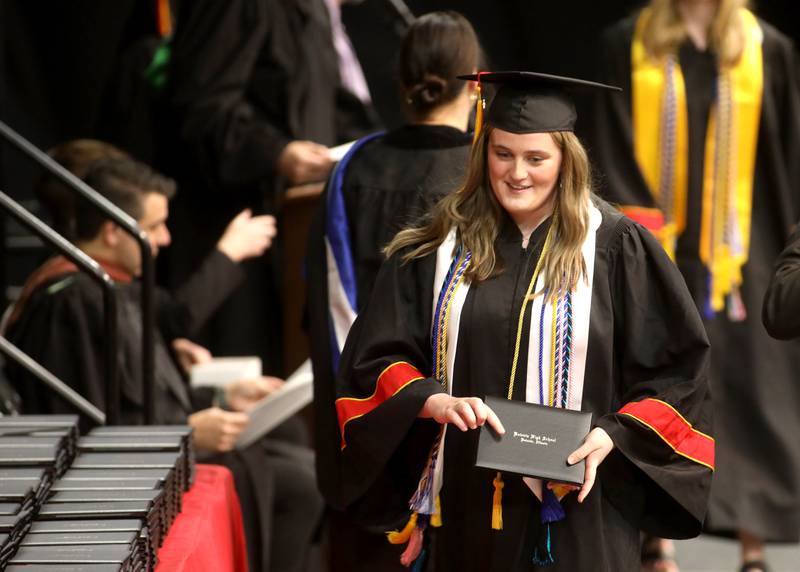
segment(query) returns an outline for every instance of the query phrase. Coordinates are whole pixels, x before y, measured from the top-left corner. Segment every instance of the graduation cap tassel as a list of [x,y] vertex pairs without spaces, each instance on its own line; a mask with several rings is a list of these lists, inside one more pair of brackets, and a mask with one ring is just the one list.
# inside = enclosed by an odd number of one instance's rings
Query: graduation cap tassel
[[541,514],[540,520],[542,524],[540,528],[539,535],[532,559],[533,563],[539,566],[547,566],[556,562],[552,548],[551,527],[551,523],[562,520],[566,515],[556,494],[545,483],[543,487]]
[[421,558],[421,553],[423,548],[424,532],[427,524],[427,520],[423,514],[417,524],[411,532],[407,547],[401,556],[400,561],[403,566],[408,567]]
[[388,542],[394,545],[404,544],[409,541],[413,531],[416,527],[418,516],[417,512],[413,512],[402,531],[391,531],[386,533]]
[[476,100],[476,109],[473,142],[473,146],[477,142],[483,127],[483,112],[485,104],[483,97],[480,78],[481,72],[477,73]]
[[543,495],[541,513],[541,523],[549,523],[559,521],[565,518],[565,513],[554,491],[550,488],[546,486],[543,486]]
[[494,480],[493,479],[494,490],[492,512],[492,530],[503,530],[502,503],[502,491],[504,484],[501,473],[498,471]]
[[425,550],[423,549],[420,554],[418,558],[415,560],[410,572],[421,572],[423,571],[426,558],[427,555]]
[[539,538],[532,559],[533,564],[540,566],[548,566],[554,563],[555,561],[552,551],[550,527],[550,523],[545,523],[540,532]]

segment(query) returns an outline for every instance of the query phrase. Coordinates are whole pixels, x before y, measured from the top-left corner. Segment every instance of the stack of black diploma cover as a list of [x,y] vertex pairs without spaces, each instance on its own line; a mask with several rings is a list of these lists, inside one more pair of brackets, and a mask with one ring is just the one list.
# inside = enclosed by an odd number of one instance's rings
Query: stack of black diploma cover
[[76,416],[17,416],[0,418],[0,568],[11,572],[62,571],[76,570],[142,572],[155,568],[157,551],[175,518],[181,511],[182,495],[192,484],[194,472],[194,457],[190,428],[182,426],[101,427],[79,439]]

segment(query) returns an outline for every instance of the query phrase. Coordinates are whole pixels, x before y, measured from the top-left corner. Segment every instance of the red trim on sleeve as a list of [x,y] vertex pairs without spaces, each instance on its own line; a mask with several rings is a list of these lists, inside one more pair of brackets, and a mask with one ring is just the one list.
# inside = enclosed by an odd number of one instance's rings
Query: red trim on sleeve
[[397,393],[410,383],[425,377],[417,369],[407,362],[395,362],[384,369],[378,377],[375,390],[371,396],[363,399],[345,397],[336,400],[336,406],[342,440],[341,446],[343,450],[346,446],[344,432],[346,424],[355,419],[367,414]]
[[660,400],[650,398],[637,402],[628,403],[620,409],[619,413],[632,417],[652,430],[678,454],[707,467],[714,471],[714,439],[707,435],[693,428],[691,424],[676,410],[669,404]]
[[645,227],[654,234],[660,231],[664,225],[664,214],[660,209],[626,205],[620,205],[618,208],[624,215]]

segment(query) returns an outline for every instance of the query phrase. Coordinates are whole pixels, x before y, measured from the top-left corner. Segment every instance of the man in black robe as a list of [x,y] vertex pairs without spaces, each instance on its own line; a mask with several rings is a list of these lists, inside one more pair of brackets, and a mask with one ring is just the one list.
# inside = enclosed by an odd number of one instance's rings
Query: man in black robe
[[[800,365],[800,343],[779,344],[764,332],[759,316],[774,261],[785,245],[792,226],[800,214],[800,162],[792,158],[800,146],[800,95],[795,54],[790,41],[767,22],[757,21],[762,34],[760,50],[763,82],[753,175],[750,244],[742,271],[741,297],[746,315],[731,319],[731,303],[720,312],[708,312],[709,271],[700,259],[705,144],[709,117],[716,105],[718,62],[712,49],[700,50],[687,38],[679,48],[676,60],[684,74],[688,122],[688,184],[685,228],[678,238],[674,258],[701,313],[712,345],[711,381],[714,398],[718,461],[706,526],[711,532],[735,536],[738,531],[747,531],[768,542],[797,542],[800,538],[800,450],[796,436],[800,431],[800,391],[796,380]],[[601,169],[602,195],[614,204],[650,212],[663,207],[657,203],[636,159],[632,109],[631,48],[638,14],[615,24],[604,36],[602,80],[622,86],[623,94],[605,94],[595,112],[594,136],[589,149]],[[655,110],[661,102],[652,101]]]
[[[322,0],[244,0],[222,1],[204,0],[182,3],[172,45],[169,90],[176,141],[168,151],[179,154],[164,166],[175,171],[184,188],[192,189],[176,198],[173,225],[177,240],[169,261],[170,281],[178,285],[211,247],[229,217],[247,206],[257,212],[278,212],[285,187],[324,180],[334,163],[327,148],[374,130],[374,116],[354,95],[342,89],[327,8]],[[261,355],[266,372],[281,372],[280,299],[280,251],[274,248],[272,258],[246,263],[247,280],[225,304],[203,333],[211,348],[219,353]]]
[[[262,254],[275,234],[272,217],[251,217],[246,211],[235,219],[201,267],[173,297],[162,290],[156,290],[157,329],[155,355],[154,424],[190,424],[202,460],[225,464],[233,470],[237,491],[241,497],[250,570],[302,570],[304,552],[308,550],[322,507],[313,479],[313,455],[307,448],[283,440],[283,428],[244,450],[233,450],[236,438],[249,421],[244,409],[275,387],[278,380],[263,379],[237,381],[220,394],[204,388],[190,388],[176,364],[175,357],[191,362],[202,349],[185,339],[198,329],[244,278],[239,263],[242,259]],[[11,341],[101,409],[105,407],[105,384],[103,378],[103,298],[99,286],[62,257],[49,260],[29,280],[9,319],[7,335]],[[118,284],[118,365],[122,399],[121,408],[123,423],[142,423],[140,283],[135,280],[140,271],[140,256],[136,242],[87,204],[78,203],[75,227],[79,247],[100,263]],[[131,159],[103,159],[93,165],[85,181],[133,217],[148,234],[154,255],[171,241],[166,225],[169,198],[174,192],[174,184]],[[21,396],[24,413],[72,412],[69,405],[53,394],[22,368],[9,365],[9,376]],[[220,408],[225,402],[233,411]]]

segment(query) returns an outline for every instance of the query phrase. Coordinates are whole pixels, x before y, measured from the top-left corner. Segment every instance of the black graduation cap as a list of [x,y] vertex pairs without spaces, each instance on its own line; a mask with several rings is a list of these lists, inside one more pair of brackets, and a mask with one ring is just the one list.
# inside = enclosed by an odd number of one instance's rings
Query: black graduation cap
[[505,71],[501,72],[483,72],[475,74],[457,76],[461,79],[500,85],[486,115],[486,123],[503,130],[518,134],[543,132],[572,131],[577,117],[573,97],[576,92],[603,90],[622,91],[617,87],[579,79],[525,71]]

